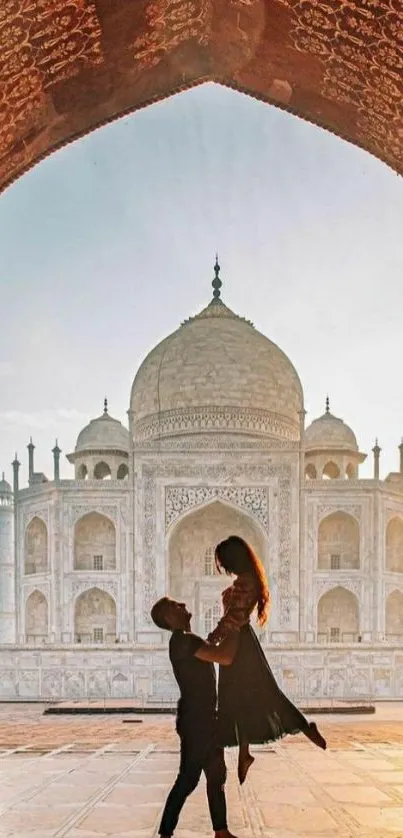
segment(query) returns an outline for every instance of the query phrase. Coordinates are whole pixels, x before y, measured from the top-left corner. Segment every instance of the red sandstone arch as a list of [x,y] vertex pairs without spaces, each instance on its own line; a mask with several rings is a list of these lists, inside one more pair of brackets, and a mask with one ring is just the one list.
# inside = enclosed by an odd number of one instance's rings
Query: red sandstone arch
[[403,61],[398,38],[403,26],[401,0],[349,0],[348,4],[333,0],[325,0],[319,5],[312,0],[189,0],[69,0],[42,0],[38,14],[38,3],[14,0],[1,6],[0,23],[0,190],[57,148],[122,115],[206,81],[217,82],[273,104],[318,125],[369,151],[402,174],[403,170]]

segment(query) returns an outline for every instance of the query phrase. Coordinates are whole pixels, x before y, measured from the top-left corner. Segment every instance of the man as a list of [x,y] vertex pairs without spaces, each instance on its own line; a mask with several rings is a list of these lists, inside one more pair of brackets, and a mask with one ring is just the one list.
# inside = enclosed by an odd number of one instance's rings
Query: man
[[178,704],[176,728],[181,741],[180,764],[179,773],[166,801],[159,832],[161,838],[170,838],[173,834],[186,798],[195,790],[203,770],[206,776],[208,801],[215,838],[235,838],[229,831],[227,826],[225,793],[226,769],[223,750],[217,742],[216,719],[216,708],[217,696],[214,663],[228,665],[233,662],[239,635],[233,633],[218,646],[214,646],[191,632],[191,615],[184,604],[165,597],[154,604],[150,615],[158,627],[172,632],[169,647],[169,656],[180,691],[180,698]]

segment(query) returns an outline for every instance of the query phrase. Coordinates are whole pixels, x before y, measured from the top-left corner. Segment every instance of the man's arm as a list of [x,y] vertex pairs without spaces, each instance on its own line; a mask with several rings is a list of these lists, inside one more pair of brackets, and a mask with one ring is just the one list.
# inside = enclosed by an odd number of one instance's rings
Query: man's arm
[[223,665],[229,665],[233,662],[237,649],[239,638],[239,632],[231,632],[219,645],[214,645],[204,640],[195,653],[195,657],[206,662],[217,663]]

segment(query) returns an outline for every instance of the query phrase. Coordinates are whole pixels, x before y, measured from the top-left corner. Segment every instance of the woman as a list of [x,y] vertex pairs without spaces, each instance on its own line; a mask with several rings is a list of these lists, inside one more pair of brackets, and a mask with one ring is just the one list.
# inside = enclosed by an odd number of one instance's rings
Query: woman
[[326,742],[319,732],[315,723],[310,723],[282,692],[277,684],[258,640],[250,624],[250,615],[257,607],[257,622],[261,627],[266,623],[269,600],[269,590],[263,565],[248,544],[239,536],[231,536],[216,546],[215,558],[218,571],[237,576],[233,584],[222,593],[224,615],[208,638],[211,643],[218,643],[231,631],[238,630],[240,634],[238,649],[232,665],[220,668],[218,692],[218,719],[221,742],[226,746],[239,745],[238,776],[242,785],[254,760],[249,751],[249,744],[261,744],[276,740],[286,735],[302,732],[317,746],[326,749]]

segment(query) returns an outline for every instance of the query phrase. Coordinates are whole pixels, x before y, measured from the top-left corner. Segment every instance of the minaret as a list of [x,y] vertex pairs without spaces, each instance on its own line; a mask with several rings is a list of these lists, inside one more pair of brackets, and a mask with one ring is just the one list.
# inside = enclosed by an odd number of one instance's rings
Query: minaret
[[20,463],[18,460],[18,456],[16,452],[14,460],[12,463],[13,473],[13,489],[14,496],[15,498],[19,490],[19,473]]
[[15,643],[16,631],[15,613],[16,613],[14,564],[14,513],[13,494],[10,484],[5,480],[4,471],[0,483],[0,644],[10,644]]
[[53,457],[54,463],[54,482],[57,483],[60,481],[60,458],[61,450],[58,445],[58,441],[56,438],[55,446],[52,450]]
[[399,446],[400,458],[400,473],[402,480],[403,478],[403,437]]
[[374,476],[373,474],[374,480],[378,481],[380,472],[379,468],[380,462],[380,455],[381,449],[378,444],[378,439],[376,438],[374,447],[372,450],[374,457]]
[[33,482],[34,468],[34,451],[35,447],[32,441],[32,436],[30,442],[27,447],[28,448],[29,468],[28,481],[30,486]]

